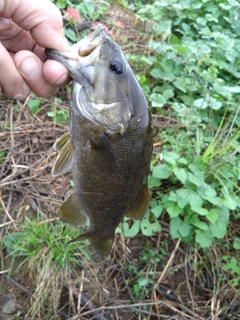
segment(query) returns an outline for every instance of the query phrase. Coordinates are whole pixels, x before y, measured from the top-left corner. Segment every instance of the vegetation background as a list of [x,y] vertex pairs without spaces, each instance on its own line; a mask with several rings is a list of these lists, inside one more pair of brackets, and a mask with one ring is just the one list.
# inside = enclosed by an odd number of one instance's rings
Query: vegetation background
[[0,319],[160,319],[235,320],[240,319],[240,147],[240,2],[233,0],[156,0],[148,1],[140,0],[96,1],[52,0],[63,12],[66,36],[71,44],[86,36],[90,29],[80,30],[84,26],[94,27],[100,20],[104,24],[108,33],[123,49],[145,93],[152,111],[154,130],[154,150],[149,181],[152,197],[150,208],[144,219],[140,221],[124,220],[117,230],[116,243],[110,258],[102,259],[94,253],[87,242],[65,245],[71,239],[79,234],[79,230],[74,230],[58,221],[57,208],[71,192],[73,185],[70,174],[58,177],[51,177],[51,168],[56,156],[53,152],[52,146],[57,137],[68,130],[68,103],[71,92],[71,86],[60,89],[56,97],[51,99],[41,99],[31,94],[23,104],[0,96],[0,200],[1,204],[0,213],[1,264]]

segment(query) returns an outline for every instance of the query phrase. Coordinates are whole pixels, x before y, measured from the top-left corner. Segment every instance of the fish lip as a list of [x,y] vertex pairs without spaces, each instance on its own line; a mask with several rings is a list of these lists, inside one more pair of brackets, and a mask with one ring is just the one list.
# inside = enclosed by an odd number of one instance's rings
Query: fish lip
[[47,57],[51,59],[56,60],[64,64],[65,59],[74,60],[77,62],[81,60],[85,57],[90,55],[94,50],[96,48],[101,45],[104,41],[107,35],[106,36],[105,30],[102,24],[99,24],[95,30],[92,33],[75,44],[71,46],[71,48],[69,52],[62,52],[54,49],[48,48],[45,49],[45,53]]
[[84,57],[87,56],[92,53],[93,50],[97,47],[102,44],[106,36],[104,26],[103,28],[102,24],[99,24],[95,30],[88,36],[87,37],[82,39],[81,41],[76,44],[78,54],[80,57]]

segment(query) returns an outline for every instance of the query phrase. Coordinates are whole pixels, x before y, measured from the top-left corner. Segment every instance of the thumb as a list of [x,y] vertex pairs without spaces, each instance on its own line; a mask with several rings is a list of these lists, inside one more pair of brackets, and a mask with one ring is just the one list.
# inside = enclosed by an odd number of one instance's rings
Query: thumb
[[0,16],[11,19],[18,25],[25,30],[30,32],[33,38],[39,46],[46,48],[53,48],[57,50],[64,51],[69,51],[70,46],[69,45],[64,37],[63,22],[60,10],[51,2],[48,0],[2,0],[0,3]]

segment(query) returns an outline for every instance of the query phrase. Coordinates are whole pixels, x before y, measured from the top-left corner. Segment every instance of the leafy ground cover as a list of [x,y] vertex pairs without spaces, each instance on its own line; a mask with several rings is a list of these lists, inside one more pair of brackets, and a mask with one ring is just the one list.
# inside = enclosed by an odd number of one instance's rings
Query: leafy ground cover
[[152,110],[154,130],[154,150],[149,183],[152,195],[151,206],[145,218],[140,221],[124,220],[117,230],[115,245],[110,258],[102,259],[93,252],[87,243],[65,244],[80,231],[71,229],[58,221],[57,209],[64,199],[71,193],[73,186],[70,173],[59,177],[51,177],[51,168],[55,158],[52,147],[57,137],[68,130],[68,104],[71,88],[60,89],[56,97],[48,100],[31,95],[24,103],[12,101],[1,95],[0,107],[0,203],[1,273],[0,318],[7,319],[158,319],[236,320],[240,318],[240,219],[239,181],[240,177],[240,117],[239,112],[240,42],[239,37],[240,5],[236,0],[213,1],[195,0],[167,1],[91,1],[55,0],[56,5],[62,10],[65,21],[65,31],[70,43],[86,35],[87,30],[81,31],[79,23],[88,21],[92,25],[101,20],[113,39],[121,45],[136,73],[138,79],[144,90]]

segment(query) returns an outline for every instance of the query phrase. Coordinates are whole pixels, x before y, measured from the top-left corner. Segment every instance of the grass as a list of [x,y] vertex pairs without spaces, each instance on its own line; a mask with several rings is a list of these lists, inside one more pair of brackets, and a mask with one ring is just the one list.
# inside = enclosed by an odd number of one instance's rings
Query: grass
[[20,224],[17,231],[9,234],[4,237],[3,244],[7,249],[7,253],[13,258],[12,262],[14,266],[14,259],[18,259],[18,265],[14,272],[20,272],[22,278],[26,278],[26,282],[30,282],[34,281],[36,287],[32,297],[32,304],[27,316],[32,318],[37,317],[49,316],[57,312],[63,287],[69,282],[69,275],[77,273],[81,266],[80,256],[84,256],[84,262],[89,261],[90,257],[85,248],[84,244],[75,243],[67,244],[70,240],[78,235],[79,231],[66,226],[59,222],[53,223],[39,219],[30,220],[28,217],[25,217],[24,222]]

